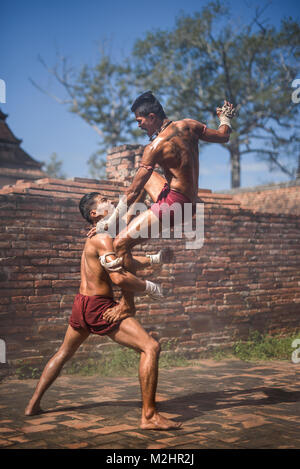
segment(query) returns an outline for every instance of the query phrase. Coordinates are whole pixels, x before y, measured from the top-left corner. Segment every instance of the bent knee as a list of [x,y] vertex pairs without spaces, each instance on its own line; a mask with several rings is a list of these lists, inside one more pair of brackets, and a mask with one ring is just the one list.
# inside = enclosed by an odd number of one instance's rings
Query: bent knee
[[149,353],[151,353],[158,356],[159,355],[161,350],[161,346],[159,342],[158,342],[154,339],[151,337],[149,341],[145,344],[145,351]]
[[59,350],[56,355],[58,359],[65,363],[66,362],[72,358],[76,351],[77,350],[69,349],[70,348],[66,349],[63,348]]

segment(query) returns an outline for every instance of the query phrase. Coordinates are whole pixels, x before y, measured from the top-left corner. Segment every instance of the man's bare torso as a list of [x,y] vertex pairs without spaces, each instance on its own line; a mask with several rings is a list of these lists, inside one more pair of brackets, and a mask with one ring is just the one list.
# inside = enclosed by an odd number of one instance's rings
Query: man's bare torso
[[81,262],[81,276],[80,293],[84,295],[102,295],[104,296],[113,297],[113,293],[111,281],[108,275],[100,264],[98,250],[95,244],[96,242],[97,236],[90,239],[87,239],[82,253]]
[[188,197],[192,202],[196,201],[198,190],[199,164],[199,153],[198,149],[199,135],[199,123],[190,119],[184,119],[184,120],[173,122],[160,134],[155,139],[150,145],[157,154],[156,162],[163,168],[165,176],[171,188],[172,189],[180,192]]

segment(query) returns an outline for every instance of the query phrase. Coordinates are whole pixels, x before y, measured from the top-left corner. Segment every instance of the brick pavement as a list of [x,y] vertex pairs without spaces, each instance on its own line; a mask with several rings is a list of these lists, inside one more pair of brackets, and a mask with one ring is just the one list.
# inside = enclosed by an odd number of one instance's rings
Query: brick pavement
[[237,360],[222,361],[204,360],[199,367],[176,368],[168,370],[160,370],[157,400],[161,413],[183,423],[182,429],[175,431],[146,431],[139,429],[140,405],[140,393],[137,377],[104,378],[98,375],[90,377],[72,376],[61,376],[47,392],[42,403],[45,413],[34,417],[24,417],[24,409],[36,385],[37,380],[21,380],[6,378],[0,384],[0,448],[5,449],[168,449],[269,449],[300,448],[299,420],[300,412],[300,365],[287,362],[273,362],[248,363]]

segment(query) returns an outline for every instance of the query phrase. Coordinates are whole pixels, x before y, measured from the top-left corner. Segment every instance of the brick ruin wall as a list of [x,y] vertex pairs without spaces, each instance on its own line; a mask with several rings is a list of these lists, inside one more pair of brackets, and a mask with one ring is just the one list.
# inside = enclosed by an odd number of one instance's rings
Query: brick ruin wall
[[[179,348],[194,356],[213,347],[229,346],[238,338],[247,338],[250,329],[273,333],[287,333],[299,328],[300,304],[300,253],[299,249],[300,219],[297,215],[254,212],[243,208],[229,195],[215,194],[207,190],[200,190],[199,200],[205,203],[205,242],[200,250],[186,249],[186,239],[156,239],[134,249],[136,254],[157,252],[162,246],[171,246],[175,252],[175,262],[155,270],[148,268],[139,274],[144,278],[154,279],[168,288],[168,296],[162,304],[154,303],[143,297],[136,297],[137,316],[143,326],[161,342],[176,339]],[[17,366],[20,362],[36,366],[44,364],[59,346],[64,336],[74,297],[78,290],[80,275],[80,257],[88,227],[84,222],[78,210],[78,201],[83,194],[94,190],[101,191],[116,200],[125,187],[124,181],[133,174],[141,153],[139,147],[121,146],[108,155],[108,178],[104,181],[77,179],[67,181],[48,179],[27,183],[18,182],[15,186],[3,188],[0,193],[1,215],[0,270],[0,338],[5,341],[7,360],[11,367]],[[109,339],[91,335],[77,353],[77,358],[98,357],[111,347]]]
[[285,183],[262,185],[249,188],[238,188],[225,191],[225,193],[232,196],[235,201],[239,202],[242,208],[250,209],[255,212],[290,214],[294,214],[300,216],[300,177],[296,179]]

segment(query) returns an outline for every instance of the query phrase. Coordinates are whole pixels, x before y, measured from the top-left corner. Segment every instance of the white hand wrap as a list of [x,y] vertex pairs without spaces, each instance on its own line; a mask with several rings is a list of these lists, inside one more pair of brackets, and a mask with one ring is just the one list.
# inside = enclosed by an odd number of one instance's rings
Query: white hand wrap
[[226,125],[231,128],[231,122],[229,117],[228,119],[228,117],[224,115],[225,116],[220,115],[219,118],[220,122],[219,127],[222,125]]
[[152,255],[147,254],[146,257],[148,257],[150,259],[151,265],[154,264],[160,264],[161,262],[161,250],[159,253]]
[[162,289],[159,285],[153,282],[146,280],[146,287],[145,291],[149,294],[148,295],[154,299],[162,299],[164,296]]
[[116,227],[117,219],[119,219],[125,214],[127,210],[127,205],[125,201],[124,203],[124,198],[122,198],[119,202],[117,206],[111,216],[107,219],[102,219],[97,223],[96,228],[96,233],[105,233],[111,229],[111,227],[114,232],[116,232]]
[[113,272],[122,270],[122,256],[121,258],[117,258],[114,260],[108,262],[106,261],[106,257],[110,255],[115,255],[115,252],[108,252],[103,255],[99,257],[100,263],[103,268],[108,272]]
[[222,125],[226,125],[231,128],[231,119],[235,116],[236,112],[236,109],[234,108],[230,108],[230,106],[225,104],[224,104],[222,108],[218,108],[216,109],[222,113],[217,117],[219,117],[220,123],[219,127]]

